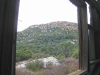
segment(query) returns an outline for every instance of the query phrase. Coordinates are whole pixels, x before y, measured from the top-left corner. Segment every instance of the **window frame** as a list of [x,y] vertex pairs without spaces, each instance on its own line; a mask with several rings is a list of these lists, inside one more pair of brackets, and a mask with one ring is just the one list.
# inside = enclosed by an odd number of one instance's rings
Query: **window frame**
[[70,2],[71,2],[77,7],[77,11],[78,23],[79,37],[79,70],[76,71],[68,75],[77,75],[81,74],[84,75],[88,73],[89,67],[89,63],[88,65],[89,61],[89,53],[88,55],[89,51],[88,36],[88,29],[87,14],[87,3],[86,5],[85,1],[81,0],[70,0]]
[[[0,67],[0,75],[15,75],[15,58],[16,50],[15,52],[16,48],[16,42],[17,26],[18,15],[19,1],[21,0],[0,0],[0,17],[1,15],[0,20],[0,60],[1,58]],[[83,74],[83,75],[88,73],[89,64],[87,63],[91,62],[89,60],[89,56],[88,52],[89,54],[88,41],[88,31],[87,16],[87,8],[86,3],[82,0],[70,0],[76,7],[77,5],[78,17],[78,22],[79,38],[79,71],[78,69],[75,73],[74,71],[73,74],[68,74],[70,75],[74,75]],[[87,1],[89,0],[85,0]],[[92,1],[94,0],[90,0]],[[12,52],[9,52],[10,51]]]
[[78,17],[77,15],[78,19],[78,23],[79,37],[79,69],[84,70],[88,70],[88,29],[87,16],[87,7],[86,3],[82,0],[70,0],[76,7],[77,5],[77,9]]
[[0,75],[15,75],[15,69],[16,53],[16,43],[17,27],[18,13],[19,5],[19,1],[21,0],[0,0]]
[[[76,7],[77,5],[78,11],[78,19],[79,35],[79,45],[80,43],[79,48],[80,46],[79,51],[79,67],[80,71],[83,71],[83,73],[74,72],[74,74],[73,73],[68,75],[85,75],[85,74],[88,75],[99,75],[100,73],[100,49],[99,51],[100,47],[100,33],[99,35],[100,31],[100,13],[99,15],[100,11],[100,0],[70,0]],[[90,11],[90,24],[87,24],[87,13],[86,15],[87,11],[86,6],[87,5],[86,2],[89,4],[90,8],[89,7]],[[91,49],[90,48],[91,45],[95,47],[94,52],[90,53],[91,50],[94,51]],[[92,37],[91,34],[94,34]],[[92,44],[89,43],[92,41]],[[92,58],[91,60],[91,55],[92,57]],[[92,54],[94,55],[93,57]],[[89,29],[89,33],[88,31]],[[77,73],[79,74],[76,74]]]

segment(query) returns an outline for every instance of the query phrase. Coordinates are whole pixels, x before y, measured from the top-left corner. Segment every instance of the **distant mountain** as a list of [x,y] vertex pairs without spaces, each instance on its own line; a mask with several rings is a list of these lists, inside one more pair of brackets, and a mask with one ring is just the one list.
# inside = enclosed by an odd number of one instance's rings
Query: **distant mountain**
[[71,30],[77,30],[77,23],[75,23],[64,21],[56,21],[58,22],[53,22],[45,24],[33,25],[28,28],[34,28],[38,27],[38,28],[46,30],[46,29],[53,28],[58,28],[56,27],[61,28],[67,28]]
[[31,50],[36,53],[40,52],[41,48],[45,48],[45,46],[47,50],[50,49],[52,49],[54,54],[55,52],[56,54],[57,49],[58,51],[58,46],[60,43],[67,42],[71,42],[77,45],[78,45],[78,27],[77,23],[75,23],[64,21],[56,21],[58,22],[53,22],[45,24],[33,25],[29,27],[23,31],[17,33],[17,50],[22,49],[27,50]]

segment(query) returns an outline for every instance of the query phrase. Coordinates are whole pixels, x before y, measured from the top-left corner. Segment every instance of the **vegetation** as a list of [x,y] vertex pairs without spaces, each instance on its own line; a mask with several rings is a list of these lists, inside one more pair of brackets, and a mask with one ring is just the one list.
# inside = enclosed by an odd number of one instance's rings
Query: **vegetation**
[[22,50],[17,50],[16,53],[16,61],[19,61],[26,60],[32,57],[33,53],[31,50],[26,50],[20,49]]
[[[30,69],[28,72],[26,69],[18,68],[18,69],[16,69],[16,75],[66,75],[74,71],[76,71],[77,70],[79,65],[78,65],[78,60],[73,58],[66,58],[59,61],[62,64],[58,66],[52,67],[52,69],[50,68],[45,69],[40,66],[40,67],[38,67],[38,69],[36,67],[34,68],[34,66],[30,67],[28,69]],[[32,71],[30,71],[30,70],[34,70],[35,69],[35,71],[32,72]],[[40,67],[41,67],[41,70],[40,70]],[[50,67],[50,65],[48,67]],[[33,64],[34,65],[34,63]],[[32,69],[33,68],[33,69]],[[37,70],[37,71],[36,71]]]
[[42,69],[43,67],[43,62],[42,62],[38,60],[34,61],[33,61],[26,64],[26,68],[32,71],[36,71]]
[[[39,25],[35,26],[36,27],[32,26],[31,26],[23,31],[22,32],[18,32],[17,37],[16,57],[16,61],[20,61],[29,59],[31,57],[35,59],[36,58],[51,56],[53,56],[59,59],[67,57],[71,57],[78,58],[78,37],[77,24],[73,23],[65,22],[54,22],[52,23],[40,25],[40,28]],[[56,26],[56,27],[53,26],[57,25]]]
[[[17,37],[16,56],[16,60],[17,62],[29,59],[30,58],[34,59],[36,61],[30,62],[29,61],[26,65],[26,68],[17,68],[16,71],[16,75],[66,75],[78,69],[78,32],[77,25],[76,23],[72,23],[64,21],[65,22],[60,21],[62,22],[54,22],[47,24],[36,25],[31,26],[23,31],[17,33]],[[43,58],[48,57],[51,56],[53,56],[59,60],[60,65],[54,67],[52,63],[49,63],[48,62],[46,70],[44,67],[43,69],[43,62],[35,59]]]

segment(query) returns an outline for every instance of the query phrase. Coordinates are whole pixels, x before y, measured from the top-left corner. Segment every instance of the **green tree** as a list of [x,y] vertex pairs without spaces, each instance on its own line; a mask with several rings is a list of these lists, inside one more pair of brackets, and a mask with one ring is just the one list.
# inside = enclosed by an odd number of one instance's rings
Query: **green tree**
[[66,56],[64,57],[69,57],[70,55],[70,53],[74,47],[74,46],[75,45],[70,42],[63,42],[59,44],[58,43],[59,50],[62,51],[60,52]]
[[71,57],[78,59],[79,55],[79,52],[78,47],[76,48],[74,48],[71,53]]
[[31,50],[16,50],[16,61],[18,62],[19,61],[26,60],[32,57],[33,53]]

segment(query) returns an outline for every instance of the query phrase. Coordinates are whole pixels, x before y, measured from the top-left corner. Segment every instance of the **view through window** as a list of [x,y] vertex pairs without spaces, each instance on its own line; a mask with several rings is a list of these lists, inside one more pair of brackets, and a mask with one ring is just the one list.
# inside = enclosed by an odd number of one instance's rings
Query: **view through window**
[[20,0],[19,15],[18,24],[18,28],[16,46],[16,75],[65,75],[75,71],[79,68],[79,62],[78,60],[79,56],[78,51],[79,53],[79,44],[78,33],[77,14],[77,7],[76,7],[68,0]]

